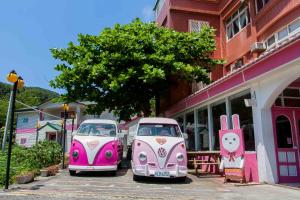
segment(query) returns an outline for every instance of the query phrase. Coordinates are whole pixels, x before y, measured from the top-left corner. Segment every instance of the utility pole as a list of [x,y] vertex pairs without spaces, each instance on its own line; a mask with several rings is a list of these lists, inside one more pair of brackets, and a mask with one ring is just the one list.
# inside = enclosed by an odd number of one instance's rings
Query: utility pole
[[8,128],[9,124],[9,118],[11,114],[11,104],[12,100],[13,92],[11,92],[10,95],[9,103],[6,117],[6,122],[4,132],[2,144],[2,152],[6,151],[5,150],[5,146],[7,137]]
[[63,149],[62,164],[62,169],[64,169],[65,157],[66,141],[66,137],[67,131],[66,127],[67,123],[66,124],[67,118],[67,114],[69,109],[69,105],[65,103],[64,105],[63,103],[64,115],[64,124],[63,128],[64,126],[63,133]]
[[15,71],[11,71],[9,75],[7,76],[7,80],[12,83],[13,83],[12,92],[11,110],[10,123],[9,141],[8,145],[7,158],[6,172],[5,183],[5,189],[8,189],[9,185],[10,173],[10,167],[11,155],[12,145],[13,131],[14,117],[15,105],[16,95],[17,89],[22,87],[24,86],[24,82],[22,78],[17,75]]

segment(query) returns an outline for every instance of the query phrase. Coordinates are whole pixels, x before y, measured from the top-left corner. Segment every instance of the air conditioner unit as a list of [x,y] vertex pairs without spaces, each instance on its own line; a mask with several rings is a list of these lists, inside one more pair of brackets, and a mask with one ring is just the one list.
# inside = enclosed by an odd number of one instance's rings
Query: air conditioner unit
[[266,47],[264,43],[262,42],[256,42],[252,45],[251,46],[251,52],[262,52],[266,50]]

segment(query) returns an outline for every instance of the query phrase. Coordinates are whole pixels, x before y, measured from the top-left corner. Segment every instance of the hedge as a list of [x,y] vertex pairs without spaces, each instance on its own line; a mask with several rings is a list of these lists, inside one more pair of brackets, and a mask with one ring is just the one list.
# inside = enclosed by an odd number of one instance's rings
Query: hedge
[[[11,161],[10,176],[10,183],[15,182],[15,176],[28,172],[33,172],[38,175],[40,169],[53,165],[59,164],[61,160],[62,151],[61,147],[58,143],[49,141],[42,141],[30,148],[23,147],[16,145],[13,146],[12,153]],[[7,152],[0,152],[0,185],[4,185],[5,180],[6,168],[6,164]]]

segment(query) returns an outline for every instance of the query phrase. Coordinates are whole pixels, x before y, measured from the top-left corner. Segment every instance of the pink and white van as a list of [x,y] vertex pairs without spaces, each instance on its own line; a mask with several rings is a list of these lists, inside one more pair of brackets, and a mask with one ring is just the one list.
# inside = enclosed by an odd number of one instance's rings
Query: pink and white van
[[82,123],[79,128],[74,134],[70,150],[69,167],[69,171],[70,175],[75,175],[77,171],[109,171],[116,172],[118,166],[122,160],[123,148],[121,141],[117,136],[117,122],[110,120],[106,120],[94,119],[92,120],[87,120]]
[[185,142],[183,135],[176,120],[167,118],[143,118],[139,120],[137,129],[132,146],[132,163],[133,179],[138,180],[144,176],[156,177],[171,178],[179,178],[184,180],[187,175],[187,156]]

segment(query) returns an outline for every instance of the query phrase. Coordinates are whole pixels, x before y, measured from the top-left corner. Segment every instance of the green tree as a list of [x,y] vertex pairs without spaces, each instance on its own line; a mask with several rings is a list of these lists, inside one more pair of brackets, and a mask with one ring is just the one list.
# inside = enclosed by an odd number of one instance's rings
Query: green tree
[[[18,91],[16,99],[31,106],[36,106],[49,100],[53,98],[55,98],[59,96],[57,93],[44,89],[36,87],[25,87],[23,88],[18,90]],[[6,117],[11,89],[12,86],[8,84],[2,83],[0,81],[0,128],[4,126],[5,124]],[[23,107],[23,105],[16,103],[16,107],[17,109]]]
[[215,30],[209,27],[204,27],[200,33],[186,33],[178,32],[163,27],[159,27],[154,23],[144,23],[137,19],[131,23],[124,25],[117,24],[112,28],[106,28],[98,36],[78,34],[78,45],[70,42],[67,48],[59,49],[51,49],[54,58],[63,61],[54,68],[61,73],[50,84],[55,88],[62,88],[68,92],[62,97],[67,101],[83,100],[94,101],[98,104],[89,108],[91,112],[100,113],[106,109],[113,111],[122,119],[127,119],[134,115],[142,112],[147,116],[151,113],[150,101],[156,98],[156,105],[158,105],[158,99],[167,89],[172,82],[170,78],[175,76],[176,78],[186,80],[190,82],[194,80],[209,83],[208,72],[217,64],[223,63],[210,57],[216,48],[215,41]]

